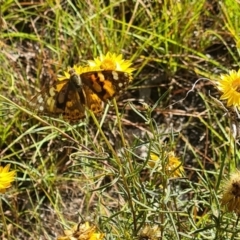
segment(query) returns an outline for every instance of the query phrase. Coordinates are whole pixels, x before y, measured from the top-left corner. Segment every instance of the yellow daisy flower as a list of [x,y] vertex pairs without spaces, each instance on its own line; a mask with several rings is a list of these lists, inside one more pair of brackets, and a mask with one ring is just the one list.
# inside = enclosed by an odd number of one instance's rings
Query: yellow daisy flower
[[223,100],[227,100],[227,105],[228,107],[233,106],[240,108],[240,68],[237,72],[234,70],[229,71],[229,73],[227,74],[223,74],[219,77],[222,78],[218,81],[217,86],[218,88],[223,94],[220,99]]
[[65,236],[61,236],[56,239],[58,240],[101,240],[104,238],[104,234],[102,233],[96,232],[96,227],[94,226],[90,226],[89,222],[86,222],[82,224],[78,224],[74,225],[72,229],[64,231]]
[[156,240],[160,239],[161,235],[161,232],[159,227],[158,226],[158,225],[151,226],[146,224],[140,231],[138,237],[139,240],[145,239],[152,240]]
[[240,215],[240,172],[238,169],[237,171],[231,174],[230,178],[224,185],[223,189],[224,189],[221,201],[221,204],[226,207],[226,210],[230,212],[234,212],[239,215]]
[[112,70],[125,72],[131,74],[136,69],[130,67],[132,64],[132,62],[128,60],[124,60],[122,54],[116,55],[115,53],[111,53],[109,52],[105,55],[101,55],[100,57],[96,58],[93,59],[95,60],[89,60],[88,63],[90,67],[97,67],[103,70]]
[[182,164],[178,157],[176,157],[173,151],[172,151],[168,153],[164,153],[166,154],[163,158],[167,157],[167,162],[163,164],[162,160],[159,156],[154,153],[151,153],[150,155],[150,159],[148,163],[148,165],[152,168],[156,168],[158,172],[162,172],[163,170],[163,165],[165,169],[164,173],[165,172],[168,176],[169,177],[182,177],[184,170],[182,166]]
[[4,167],[0,166],[0,193],[5,193],[6,189],[10,187],[11,186],[11,182],[15,181],[14,180],[15,175],[16,171],[9,171],[10,167],[10,164],[8,164]]

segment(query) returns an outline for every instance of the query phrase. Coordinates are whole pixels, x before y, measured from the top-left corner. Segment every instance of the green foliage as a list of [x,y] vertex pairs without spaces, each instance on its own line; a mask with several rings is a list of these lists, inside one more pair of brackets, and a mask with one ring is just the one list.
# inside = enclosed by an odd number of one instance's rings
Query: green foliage
[[[220,204],[221,184],[225,177],[238,166],[240,154],[237,139],[233,137],[232,127],[238,125],[231,112],[226,113],[210,96],[219,97],[212,80],[219,77],[219,73],[239,66],[239,22],[240,7],[238,2],[233,0],[215,1],[198,0],[132,1],[79,1],[36,1],[5,0],[0,3],[0,166],[11,163],[11,167],[17,170],[17,178],[11,189],[1,196],[2,213],[0,223],[0,236],[10,239],[54,239],[63,234],[63,230],[81,221],[92,221],[105,235],[105,239],[145,239],[138,236],[145,225],[158,226],[160,234],[147,239],[239,239],[238,215],[223,212]],[[120,98],[118,104],[114,101],[107,105],[102,116],[97,118],[90,110],[86,119],[72,125],[59,118],[39,115],[28,108],[26,103],[36,94],[43,84],[57,78],[57,75],[75,64],[85,64],[87,60],[108,52],[123,53],[125,59],[133,60],[133,67],[137,68],[129,93],[131,97],[129,101],[124,101]],[[173,151],[179,157],[186,175],[177,178],[167,174],[168,159],[165,154]],[[149,165],[153,150],[159,157],[163,171]],[[2,228],[4,221],[10,229]],[[195,83],[202,76],[207,79]],[[153,91],[149,95],[146,90]],[[138,92],[141,100],[137,100]]]

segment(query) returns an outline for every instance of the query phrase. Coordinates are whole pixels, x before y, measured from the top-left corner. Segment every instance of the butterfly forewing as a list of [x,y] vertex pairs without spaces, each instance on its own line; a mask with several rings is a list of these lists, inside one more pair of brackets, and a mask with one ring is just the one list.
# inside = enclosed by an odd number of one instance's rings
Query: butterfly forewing
[[100,99],[104,101],[109,100],[118,95],[122,94],[122,93],[127,87],[129,83],[130,77],[128,73],[117,71],[108,70],[104,70],[102,71],[98,71],[88,72],[80,74],[80,78],[82,83],[90,88],[93,92],[97,94]]

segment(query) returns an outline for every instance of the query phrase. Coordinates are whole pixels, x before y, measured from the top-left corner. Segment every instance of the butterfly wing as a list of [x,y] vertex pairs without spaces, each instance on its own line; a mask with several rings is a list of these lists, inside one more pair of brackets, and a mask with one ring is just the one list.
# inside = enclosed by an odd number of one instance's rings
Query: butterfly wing
[[128,73],[124,72],[108,70],[104,70],[102,71],[98,71],[88,72],[80,74],[80,78],[82,83],[87,86],[96,94],[97,94],[100,99],[104,101],[110,100],[114,97],[122,93],[127,87],[129,83],[130,77]]
[[62,115],[64,119],[71,121],[75,121],[84,117],[85,117],[85,94],[83,90],[82,86],[76,86],[75,82],[70,79],[55,82],[54,84],[49,87],[44,87],[41,92],[41,93],[36,96],[33,100],[31,106],[36,110],[41,113],[46,113],[50,115]]
[[45,87],[39,95],[35,99],[35,109],[39,112],[45,113],[53,115],[62,115],[65,120],[72,121],[76,121],[80,119],[85,117],[85,106],[91,110],[96,114],[102,112],[103,105],[102,101],[110,100],[114,97],[122,93],[127,87],[129,83],[130,77],[128,73],[117,71],[108,70],[87,72],[77,75],[75,71],[72,68],[69,72],[71,78],[56,82],[49,87]]
[[85,103],[88,108],[96,114],[98,114],[102,112],[103,110],[103,104],[102,100],[98,97],[98,95],[93,92],[88,86],[84,85],[83,86],[84,92],[86,97],[85,98]]

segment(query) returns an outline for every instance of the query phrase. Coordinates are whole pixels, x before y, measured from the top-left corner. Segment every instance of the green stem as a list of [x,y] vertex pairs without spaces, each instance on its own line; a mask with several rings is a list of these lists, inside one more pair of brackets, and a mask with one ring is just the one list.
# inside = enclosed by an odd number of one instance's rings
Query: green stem
[[[2,205],[2,200],[1,196],[2,196],[0,193],[0,215],[2,216],[3,224],[3,229],[5,229],[7,239],[9,239],[8,229],[7,226],[3,210]],[[2,238],[4,235],[3,233]]]
[[[99,132],[103,138],[107,145],[110,151],[111,151],[117,162],[119,167],[119,172],[122,178],[123,184],[127,194],[127,197],[132,213],[133,216],[134,230],[136,230],[136,218],[134,206],[131,196],[131,193],[129,189],[127,181],[125,175],[123,165],[121,161],[110,143],[102,130],[100,125],[93,112],[91,111],[89,111],[90,114],[93,120],[97,127]],[[117,117],[118,119],[118,114]]]

